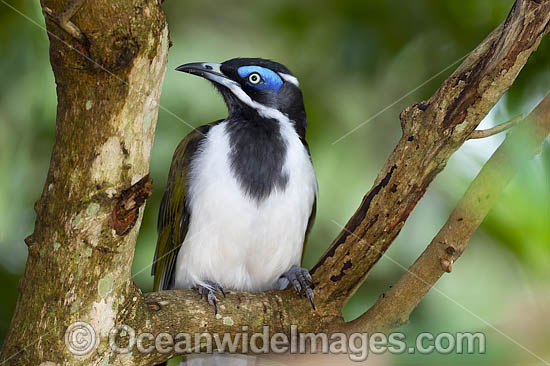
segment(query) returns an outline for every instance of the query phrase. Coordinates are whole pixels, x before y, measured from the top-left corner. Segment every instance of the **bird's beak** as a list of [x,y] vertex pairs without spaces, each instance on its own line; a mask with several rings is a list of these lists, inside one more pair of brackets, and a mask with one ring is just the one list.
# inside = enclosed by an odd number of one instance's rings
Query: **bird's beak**
[[196,63],[190,63],[182,65],[176,68],[176,71],[180,71],[200,76],[207,79],[219,84],[229,87],[232,85],[238,85],[236,82],[226,76],[221,70],[221,64],[217,63],[198,62]]

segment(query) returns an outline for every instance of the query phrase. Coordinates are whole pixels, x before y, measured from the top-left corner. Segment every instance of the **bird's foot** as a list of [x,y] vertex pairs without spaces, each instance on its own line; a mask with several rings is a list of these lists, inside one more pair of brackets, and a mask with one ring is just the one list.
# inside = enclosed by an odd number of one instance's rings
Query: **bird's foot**
[[204,285],[197,285],[196,287],[198,291],[201,296],[205,295],[209,304],[213,306],[215,310],[215,314],[219,313],[218,312],[218,300],[215,293],[222,294],[224,298],[226,295],[222,287],[218,284],[214,282],[210,281],[204,281]]
[[60,13],[56,13],[51,9],[47,7],[44,7],[44,12],[48,19],[49,19],[55,23],[74,38],[79,41],[82,45],[86,45],[88,41],[86,37],[80,29],[73,23],[70,20],[83,5],[86,0],[73,0],[70,4],[64,11]]
[[315,310],[314,300],[314,294],[313,290],[314,286],[312,278],[309,272],[306,268],[302,268],[296,265],[292,265],[290,269],[281,276],[278,281],[278,285],[280,290],[287,288],[289,284],[292,284],[295,289],[300,296],[303,288],[304,294],[309,300],[314,310]]

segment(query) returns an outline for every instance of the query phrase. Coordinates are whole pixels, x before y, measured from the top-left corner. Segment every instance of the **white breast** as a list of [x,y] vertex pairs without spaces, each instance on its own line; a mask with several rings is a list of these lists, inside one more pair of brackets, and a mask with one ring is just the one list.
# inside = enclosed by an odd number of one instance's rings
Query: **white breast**
[[288,145],[286,161],[283,167],[289,178],[284,191],[273,191],[268,198],[260,202],[245,196],[238,182],[230,170],[228,155],[230,147],[225,121],[211,128],[191,168],[189,178],[190,210],[191,214],[188,233],[178,255],[175,276],[175,288],[188,288],[207,280],[215,282],[228,289],[252,291],[273,288],[277,280],[291,265],[300,264],[305,232],[317,188],[314,171],[309,157],[298,136],[289,122],[281,123],[281,134]]

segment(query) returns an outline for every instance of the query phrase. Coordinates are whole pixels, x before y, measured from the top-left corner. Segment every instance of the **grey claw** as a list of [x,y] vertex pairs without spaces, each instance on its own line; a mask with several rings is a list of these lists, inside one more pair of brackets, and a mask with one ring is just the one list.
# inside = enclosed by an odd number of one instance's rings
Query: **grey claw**
[[201,296],[206,295],[207,300],[210,305],[214,307],[216,315],[218,312],[218,300],[215,293],[221,293],[225,297],[226,295],[223,289],[219,284],[209,281],[205,281],[206,286],[198,285],[197,287],[198,291]]
[[314,293],[312,289],[311,288],[307,288],[306,291],[306,296],[309,300],[311,304],[313,309],[316,310],[316,308],[314,302]]
[[303,288],[304,294],[310,301],[314,310],[315,310],[315,306],[313,300],[314,296],[313,287],[313,282],[312,278],[307,269],[300,267],[294,264],[287,272],[282,275],[278,282],[279,287],[281,290],[287,287],[291,282],[297,293],[300,296]]
[[217,304],[218,300],[214,293],[211,291],[210,291],[207,296],[207,300],[210,305],[214,306],[215,310],[215,314],[219,313],[218,312],[218,306]]
[[301,286],[299,280],[295,279],[293,280],[292,281],[293,285],[296,290],[298,295],[300,295],[301,291]]

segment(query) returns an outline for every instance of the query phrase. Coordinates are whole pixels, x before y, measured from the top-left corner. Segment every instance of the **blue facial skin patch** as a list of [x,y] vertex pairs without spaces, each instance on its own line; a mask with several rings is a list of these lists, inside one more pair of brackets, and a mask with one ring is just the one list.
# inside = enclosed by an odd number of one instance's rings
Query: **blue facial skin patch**
[[283,82],[280,76],[275,72],[267,68],[256,66],[241,66],[237,71],[239,75],[243,78],[247,78],[250,74],[255,72],[261,75],[262,81],[257,84],[253,84],[248,81],[246,83],[250,86],[260,90],[271,90],[277,92],[283,86]]

